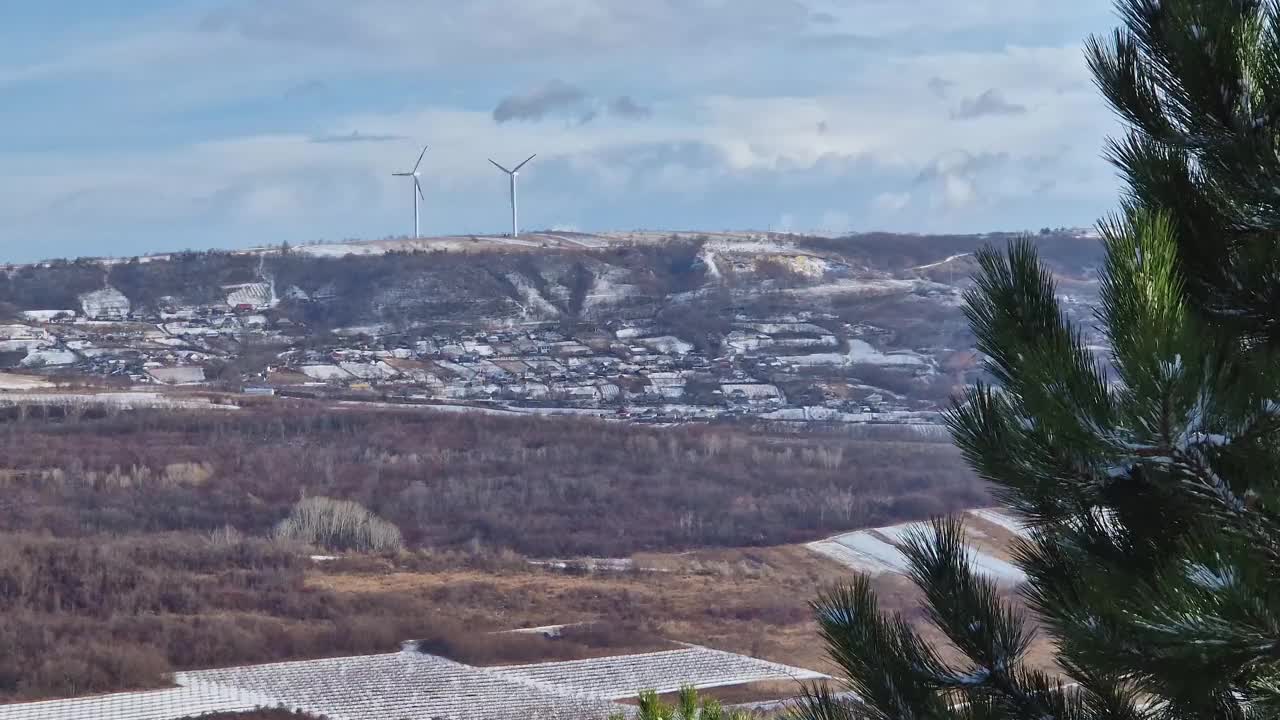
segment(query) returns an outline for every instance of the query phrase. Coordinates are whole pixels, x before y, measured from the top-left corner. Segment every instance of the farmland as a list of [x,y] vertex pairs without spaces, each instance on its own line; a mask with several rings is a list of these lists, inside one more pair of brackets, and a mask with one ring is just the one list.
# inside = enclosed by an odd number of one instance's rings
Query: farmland
[[263,707],[296,708],[305,713],[337,720],[377,720],[411,716],[425,710],[436,716],[467,720],[539,717],[572,720],[601,718],[622,708],[613,701],[628,698],[649,687],[669,691],[688,683],[700,688],[729,686],[766,680],[805,680],[822,678],[821,674],[706,648],[690,647],[672,651],[577,661],[491,668],[480,668],[425,654],[411,646],[395,653],[231,668],[177,674],[176,689],[142,693],[123,693],[93,698],[0,707],[0,720],[85,720],[116,717],[137,720],[172,720],[184,714],[229,713]]
[[[414,568],[407,558],[394,564],[390,559],[350,558],[306,569],[305,590],[348,612],[396,600],[404,613],[431,620],[397,628],[403,637],[377,632],[374,617],[358,616],[351,630],[379,636],[383,649],[373,655],[347,651],[327,660],[241,665],[223,669],[177,672],[178,689],[118,696],[116,703],[184,701],[195,690],[237,702],[299,707],[334,718],[399,717],[392,713],[416,703],[448,717],[470,717],[463,696],[479,693],[501,709],[515,686],[544,713],[590,711],[580,717],[603,718],[614,702],[627,702],[639,687],[671,691],[689,681],[739,703],[790,697],[798,690],[795,680],[830,671],[805,603],[823,586],[848,575],[838,564],[799,546],[747,550],[729,549],[636,555],[638,570],[629,572],[567,573],[520,565],[466,568],[456,561],[437,569]],[[540,633],[509,633],[510,628],[551,626],[567,622],[566,638],[574,623],[625,630],[594,639],[578,634],[576,642],[598,644],[590,658],[510,662],[513,650],[500,639],[521,636],[529,641],[514,644],[527,648],[545,642]],[[470,636],[480,647],[462,647],[469,657],[446,659],[401,647],[400,640],[425,634]],[[912,619],[917,598],[903,577],[889,572],[875,579],[887,609],[903,610]],[[32,705],[0,705],[0,720],[27,720],[15,713]],[[101,700],[74,700],[71,708],[101,708]],[[664,638],[684,640],[693,646],[666,643],[662,650],[650,649]],[[576,657],[552,649],[546,658]],[[270,636],[283,643],[288,636],[276,632]],[[74,715],[44,717],[81,720]]]
[[[430,701],[461,718],[467,705],[449,705],[479,682],[499,696],[514,686],[553,690],[538,701],[548,714],[609,710],[640,689],[673,690],[684,680],[701,684],[737,701],[774,700],[794,690],[794,677],[828,668],[807,603],[820,589],[860,571],[873,574],[887,606],[920,620],[894,544],[930,515],[988,505],[986,492],[944,436],[899,428],[807,424],[793,428],[747,422],[646,426],[587,418],[532,417],[201,393],[120,393],[100,402],[60,401],[81,391],[21,388],[0,411],[0,646],[0,718],[25,720],[61,697],[66,718],[109,716],[125,702],[133,716],[170,720],[192,714],[284,705],[340,717],[376,717],[382,702]],[[307,546],[276,533],[303,498],[334,498],[334,507],[362,507],[395,538],[376,552]],[[371,657],[388,666],[372,673],[392,684],[356,699],[284,694],[258,666],[280,666],[322,679],[324,668],[361,668]],[[970,514],[975,549],[996,568],[1018,527],[1003,515]],[[395,696],[423,672],[442,678],[439,698]],[[883,567],[821,552],[823,547],[864,548],[874,540]],[[565,625],[558,641],[509,630]],[[402,643],[420,639],[424,653],[403,655]],[[315,680],[316,692],[342,684]]]
[[[273,400],[229,411],[147,407],[36,407],[0,421],[0,506],[0,631],[0,699],[11,702],[167,686],[172,673],[231,666],[393,652],[408,638],[434,639],[480,665],[518,664],[670,649],[666,641],[689,642],[815,670],[822,662],[806,602],[825,584],[847,577],[847,570],[799,545],[866,527],[880,527],[986,503],[985,492],[946,441],[905,431],[813,427],[794,433],[736,423],[662,429],[584,419],[504,417]],[[271,538],[302,496],[355,501],[398,530],[404,548],[364,555],[309,548]],[[566,623],[597,623],[610,628],[608,636],[523,650],[515,640],[494,645],[486,632]]]

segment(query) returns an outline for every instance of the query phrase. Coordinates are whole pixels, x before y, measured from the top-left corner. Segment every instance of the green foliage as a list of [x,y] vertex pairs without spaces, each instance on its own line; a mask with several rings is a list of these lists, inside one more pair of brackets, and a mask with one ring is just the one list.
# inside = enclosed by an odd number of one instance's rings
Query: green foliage
[[966,312],[993,384],[972,387],[948,415],[952,435],[967,460],[1005,505],[1032,522],[1032,537],[1016,547],[1016,561],[1028,574],[1023,597],[1055,644],[1066,681],[1039,672],[1026,661],[1033,622],[970,566],[960,524],[941,520],[906,544],[912,579],[924,594],[926,619],[943,633],[962,660],[946,661],[899,616],[885,616],[865,579],[825,594],[814,605],[823,634],[857,699],[811,690],[795,714],[803,718],[977,717],[986,718],[1262,718],[1280,713],[1280,477],[1280,242],[1280,3],[1251,0],[1119,0],[1124,29],[1088,45],[1090,63],[1104,95],[1131,127],[1127,137],[1110,145],[1110,157],[1127,176],[1130,192],[1116,216],[1100,224],[1105,252],[1098,319],[1107,335],[1114,374],[1105,373],[1057,303],[1054,282],[1029,239],[979,253],[977,282],[966,296]]
[[678,699],[675,710],[675,716],[676,720],[697,720],[698,716],[698,694],[696,688],[690,685],[685,685],[680,688],[678,695]]
[[[665,703],[654,689],[640,692],[637,698],[637,708],[636,719],[641,720],[748,720],[752,714],[740,709],[726,711],[718,699],[709,697],[700,698],[697,689],[690,685],[684,685],[678,692],[675,704]],[[620,712],[609,715],[608,720],[621,720],[627,716]]]
[[637,698],[638,712],[637,716],[639,720],[673,720],[675,709],[670,705],[662,701],[655,690],[646,690],[639,693]]

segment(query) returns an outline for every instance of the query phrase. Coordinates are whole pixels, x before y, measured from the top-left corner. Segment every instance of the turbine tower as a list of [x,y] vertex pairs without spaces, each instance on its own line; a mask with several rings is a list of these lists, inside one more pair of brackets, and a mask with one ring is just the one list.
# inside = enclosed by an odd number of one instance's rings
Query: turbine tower
[[518,213],[517,190],[517,179],[521,168],[534,158],[537,154],[534,154],[518,165],[514,169],[510,170],[491,159],[489,161],[496,167],[510,176],[510,196],[512,223],[512,228],[511,237],[514,238],[518,237]]
[[414,239],[420,238],[420,229],[419,200],[425,201],[419,180],[419,168],[428,146],[425,145],[412,171],[405,173],[393,173],[393,176],[400,177],[412,177],[415,192],[413,197],[414,205]]

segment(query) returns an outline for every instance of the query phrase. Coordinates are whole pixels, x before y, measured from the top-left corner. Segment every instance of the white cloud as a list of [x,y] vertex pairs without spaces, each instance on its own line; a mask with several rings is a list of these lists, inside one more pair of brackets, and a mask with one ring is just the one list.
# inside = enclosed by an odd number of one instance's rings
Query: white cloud
[[[345,232],[374,236],[402,227],[407,195],[389,174],[413,160],[420,142],[431,142],[423,179],[433,230],[483,227],[503,198],[501,179],[484,158],[514,163],[536,151],[540,157],[522,173],[522,194],[541,201],[581,227],[611,215],[663,225],[667,206],[635,204],[655,193],[691,207],[752,188],[772,188],[774,208],[720,202],[716,222],[726,228],[749,216],[766,225],[785,214],[847,229],[852,219],[828,195],[901,222],[1000,222],[1013,203],[1107,209],[1116,182],[1100,156],[1103,137],[1116,126],[1091,85],[1079,45],[991,43],[989,49],[949,50],[944,36],[998,35],[1021,23],[1078,23],[1106,10],[1044,0],[915,0],[908,9],[898,0],[527,0],[471,0],[465,3],[394,0],[278,0],[270,4],[235,0],[210,13],[176,10],[30,64],[6,65],[0,49],[0,86],[12,91],[80,80],[119,101],[110,110],[122,127],[164,130],[184,117],[198,119],[165,143],[36,150],[0,149],[0,226],[27,237],[64,238],[106,228],[153,248],[170,242],[172,228],[147,236],[149,224],[191,225],[229,234],[227,243],[261,242],[253,233],[283,229],[319,237]],[[562,78],[561,105],[589,95],[604,109],[588,125],[539,120],[544,104],[514,108],[532,122],[495,123],[492,112],[504,97],[524,97],[550,78]],[[456,90],[371,98],[372,88],[389,77],[434,78],[470,73]],[[82,132],[96,121],[34,106],[24,108],[33,125],[19,129],[39,137],[41,120]],[[288,116],[275,104],[261,122],[242,104],[286,96],[300,106],[322,108]],[[793,51],[815,32],[850,38],[814,54]],[[1023,112],[975,112],[963,122],[949,116],[967,98],[979,109],[1022,107]],[[921,52],[895,44],[934,33],[940,39]],[[938,211],[930,216],[899,211],[927,203]],[[974,160],[1001,157],[999,169]],[[311,99],[293,90],[319,87]],[[843,52],[864,52],[854,63]]]

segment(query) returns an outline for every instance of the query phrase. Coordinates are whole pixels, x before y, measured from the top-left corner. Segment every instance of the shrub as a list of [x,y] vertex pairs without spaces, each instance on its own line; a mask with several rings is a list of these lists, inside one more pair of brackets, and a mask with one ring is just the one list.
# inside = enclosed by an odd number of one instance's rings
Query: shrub
[[402,549],[401,531],[395,525],[378,517],[356,502],[319,497],[301,499],[293,508],[289,517],[278,524],[274,532],[276,539],[302,542],[334,551],[391,552]]

